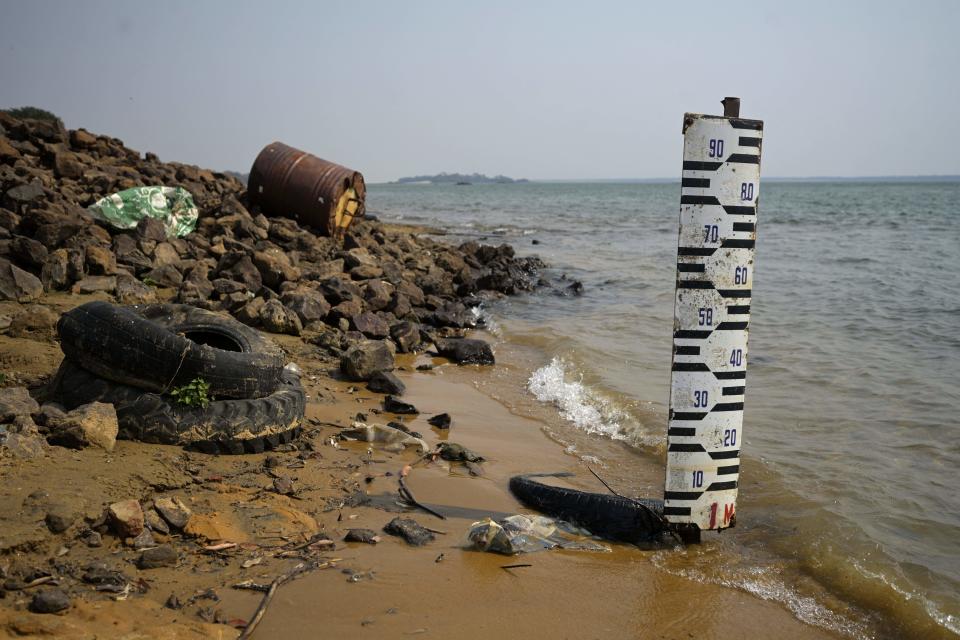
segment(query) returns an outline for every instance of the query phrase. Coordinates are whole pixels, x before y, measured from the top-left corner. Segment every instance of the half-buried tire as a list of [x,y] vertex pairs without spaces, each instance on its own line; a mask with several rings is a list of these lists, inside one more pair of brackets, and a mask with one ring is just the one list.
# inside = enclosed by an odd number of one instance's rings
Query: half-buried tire
[[114,404],[119,424],[118,437],[150,443],[178,445],[210,453],[257,453],[274,448],[299,436],[305,409],[305,395],[298,376],[285,371],[278,387],[264,398],[213,400],[204,408],[181,405],[168,396],[162,396],[100,378],[65,358],[52,384],[52,396],[69,410],[92,401]]
[[94,374],[117,383],[160,393],[202,377],[209,385],[209,394],[221,398],[258,398],[268,396],[280,387],[284,360],[279,348],[252,329],[232,319],[184,305],[151,305],[124,307],[101,301],[95,301],[77,307],[61,316],[57,328],[62,350],[67,357]]

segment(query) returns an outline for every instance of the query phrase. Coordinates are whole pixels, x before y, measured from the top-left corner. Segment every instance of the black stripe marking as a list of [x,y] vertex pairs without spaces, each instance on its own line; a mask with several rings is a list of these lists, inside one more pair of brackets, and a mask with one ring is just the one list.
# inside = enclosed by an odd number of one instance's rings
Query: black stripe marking
[[723,208],[726,213],[732,215],[756,215],[756,206],[724,205]]
[[760,148],[761,144],[761,138],[755,137],[750,137],[741,136],[739,139],[739,146],[754,147]]
[[728,371],[726,372],[713,372],[716,379],[723,380],[740,380],[746,378],[746,371]]
[[705,265],[701,263],[677,263],[677,270],[680,272],[705,272]]
[[705,450],[701,444],[678,443],[669,445],[668,452],[705,452]]
[[748,322],[722,322],[717,326],[716,330],[743,330],[748,328]]
[[682,187],[697,188],[709,188],[711,183],[710,179],[706,178],[689,178],[683,177],[681,184]]
[[663,515],[668,516],[668,515],[681,516],[689,516],[691,513],[691,507],[663,507]]
[[711,162],[689,161],[683,161],[683,170],[704,171],[716,171],[724,163],[720,162]]
[[750,313],[750,305],[732,305],[726,307],[726,310],[729,315],[746,315]]
[[703,412],[675,412],[671,411],[669,420],[698,421],[704,419],[707,414]]
[[690,256],[707,257],[711,256],[716,252],[718,248],[696,247],[678,247],[678,256]]
[[751,290],[747,289],[741,289],[739,290],[718,290],[720,295],[726,298],[751,298]]
[[719,200],[714,196],[692,195],[683,195],[682,193],[680,203],[689,205],[720,205]]
[[733,489],[737,488],[737,481],[727,481],[723,482],[715,482],[711,484],[707,487],[707,491],[715,491],[722,490]]
[[715,404],[711,410],[711,412],[732,411],[742,411],[744,408],[744,402],[736,402],[734,403],[719,403]]
[[678,355],[700,355],[700,346],[682,345],[684,346],[675,346],[674,353]]
[[745,386],[738,386],[736,387],[724,387],[721,394],[725,396],[730,395],[736,396],[737,395],[743,395],[745,392]]
[[734,451],[726,451],[710,452],[709,455],[712,459],[728,459],[739,458],[740,451],[738,449]]
[[713,332],[710,330],[677,330],[674,334],[674,339],[700,339],[707,338]]
[[745,129],[761,131],[763,130],[763,121],[737,118],[731,118],[729,121],[732,127],[736,129]]
[[717,471],[717,475],[728,475],[735,474],[739,473],[739,465],[735,465],[733,466],[728,466],[718,467]]
[[721,248],[754,248],[755,244],[755,240],[751,239],[726,239],[721,243]]
[[664,491],[664,500],[697,500],[704,492],[692,492],[670,491]]
[[672,367],[672,371],[688,372],[701,371],[709,372],[710,370],[708,366],[704,363],[681,363],[675,362]]
[[760,160],[760,155],[742,154],[731,154],[726,160],[727,163],[759,164]]
[[678,288],[691,289],[714,289],[714,286],[712,282],[705,280],[678,280],[677,285]]
[[670,427],[668,430],[668,436],[691,437],[696,435],[696,429],[692,427]]
[[733,231],[740,231],[751,232],[755,231],[755,223],[735,222],[733,225]]

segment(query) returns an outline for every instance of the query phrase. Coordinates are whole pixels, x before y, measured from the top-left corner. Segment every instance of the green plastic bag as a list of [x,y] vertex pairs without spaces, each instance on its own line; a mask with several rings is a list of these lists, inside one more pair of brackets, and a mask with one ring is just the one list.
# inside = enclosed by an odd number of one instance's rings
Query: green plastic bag
[[198,216],[198,211],[189,192],[181,187],[152,186],[131,188],[101,199],[87,209],[96,218],[108,223],[115,228],[126,229],[135,228],[141,219],[148,217],[160,220],[165,226],[168,237],[176,236],[181,237],[191,233],[195,228]]

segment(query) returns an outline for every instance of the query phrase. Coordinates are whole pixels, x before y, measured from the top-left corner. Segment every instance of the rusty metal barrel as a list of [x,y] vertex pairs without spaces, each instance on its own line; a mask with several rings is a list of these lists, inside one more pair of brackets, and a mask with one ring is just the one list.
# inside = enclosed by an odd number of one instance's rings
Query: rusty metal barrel
[[365,210],[365,184],[362,174],[279,142],[273,142],[262,149],[253,164],[248,181],[248,196],[252,204],[258,205],[265,215],[293,218],[302,224],[315,228],[325,235],[334,236],[342,234],[356,217],[362,216]]

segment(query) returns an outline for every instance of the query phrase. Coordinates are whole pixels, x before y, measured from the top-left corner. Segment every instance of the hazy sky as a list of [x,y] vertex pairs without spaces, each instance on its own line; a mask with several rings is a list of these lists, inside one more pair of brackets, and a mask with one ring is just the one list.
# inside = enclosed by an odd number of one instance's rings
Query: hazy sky
[[678,177],[681,156],[683,112],[720,113],[723,95],[741,96],[744,116],[765,119],[764,176],[960,174],[960,2],[830,2],[752,3],[727,1],[671,3],[671,8],[638,2],[361,2],[61,2],[0,0],[0,107],[35,105],[54,111],[70,126],[115,135],[137,150],[213,168],[247,171],[261,146],[277,139],[364,172],[369,182],[443,171],[498,173],[533,178]]

